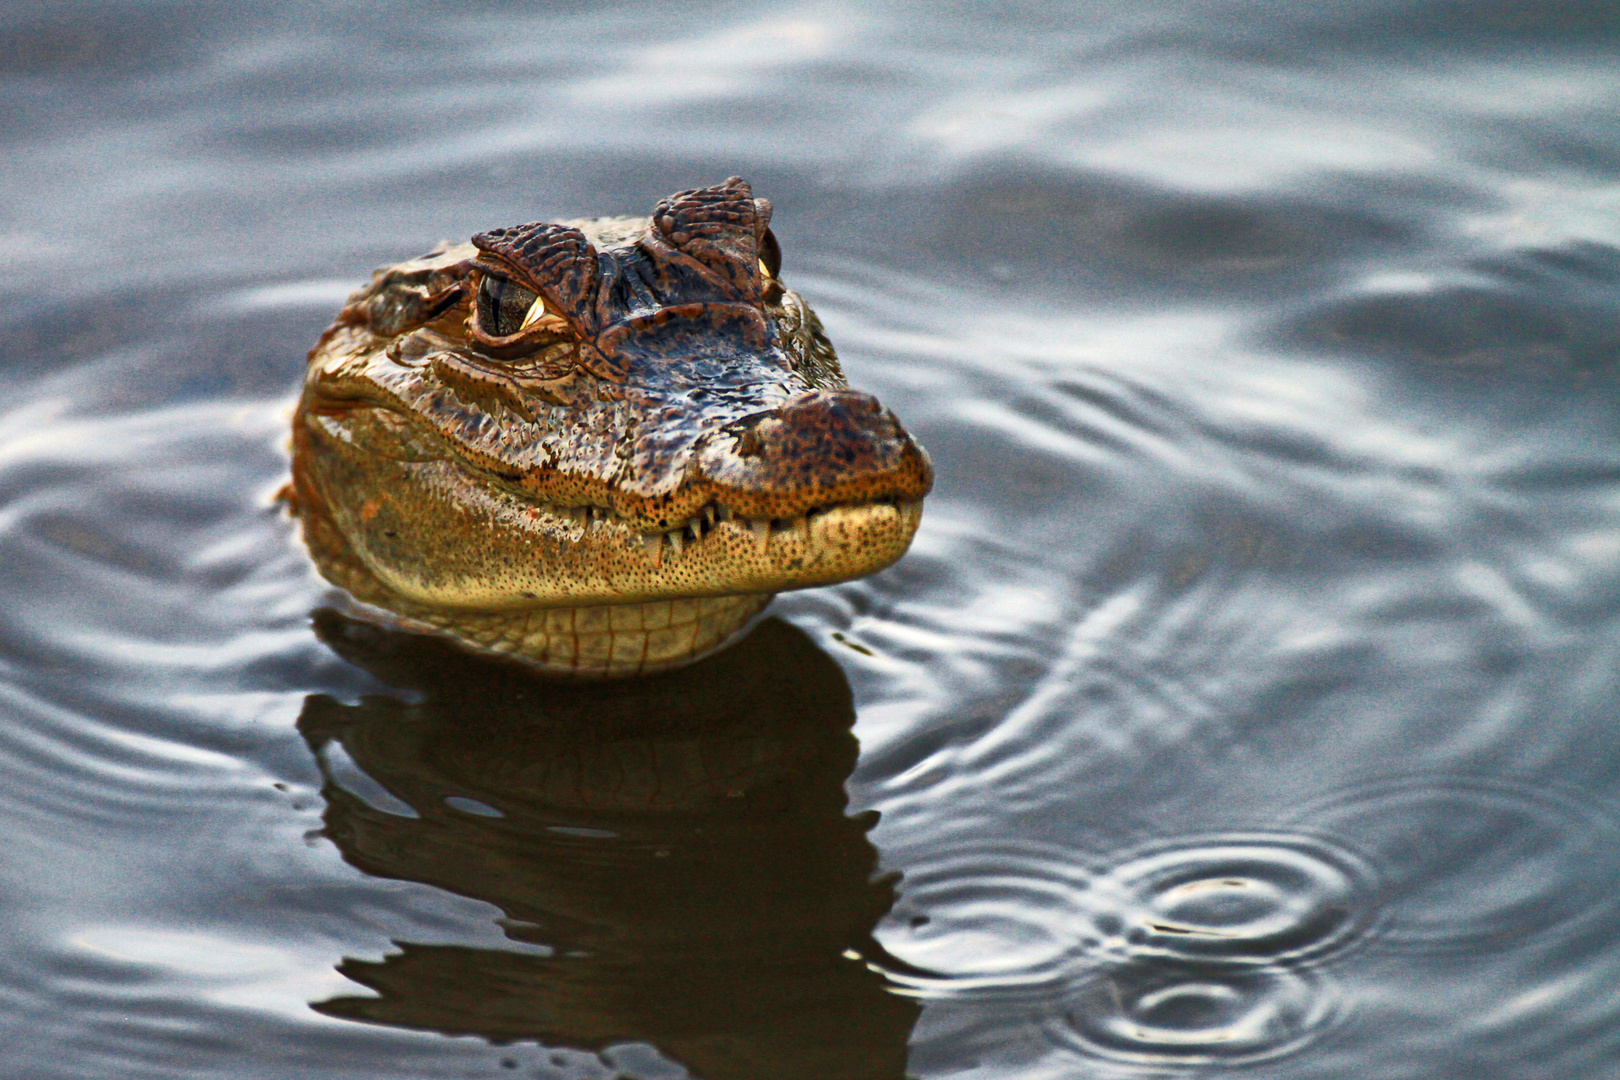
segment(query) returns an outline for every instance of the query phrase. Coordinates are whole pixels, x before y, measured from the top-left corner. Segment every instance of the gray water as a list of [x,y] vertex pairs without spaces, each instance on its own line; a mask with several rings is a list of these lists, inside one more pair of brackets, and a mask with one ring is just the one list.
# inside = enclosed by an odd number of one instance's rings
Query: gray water
[[[991,1078],[1211,1076],[1314,1078],[1620,1078],[1620,400],[1620,4],[1508,0],[810,5],[223,4],[219,2],[13,4],[0,17],[4,282],[0,282],[0,1076],[24,1078]],[[646,211],[659,196],[737,173],[774,202],[786,278],[819,309],[854,383],[879,395],[932,452],[939,479],[911,554],[871,580],[783,596],[753,639],[669,680],[561,689],[429,642],[345,620],[272,500],[304,351],[369,269],[486,228],[541,218]]]

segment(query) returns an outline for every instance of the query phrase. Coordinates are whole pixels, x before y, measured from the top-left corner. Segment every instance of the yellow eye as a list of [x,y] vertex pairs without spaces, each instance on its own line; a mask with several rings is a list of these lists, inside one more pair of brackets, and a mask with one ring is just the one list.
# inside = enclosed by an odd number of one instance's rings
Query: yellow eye
[[762,276],[766,281],[779,280],[781,267],[781,253],[779,243],[771,230],[766,229],[761,240],[758,257]]
[[480,328],[491,337],[503,338],[515,334],[528,327],[538,317],[534,314],[537,309],[542,316],[545,312],[543,302],[535,292],[501,277],[485,273],[477,294],[477,317]]
[[543,298],[537,297],[534,301],[523,318],[520,329],[527,330],[543,321],[548,319],[555,323],[560,321],[557,316],[553,315],[546,306]]

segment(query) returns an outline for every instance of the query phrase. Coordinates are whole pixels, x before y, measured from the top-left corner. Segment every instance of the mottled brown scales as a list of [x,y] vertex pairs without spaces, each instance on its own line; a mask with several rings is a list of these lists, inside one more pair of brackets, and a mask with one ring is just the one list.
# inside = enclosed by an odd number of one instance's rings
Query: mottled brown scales
[[538,223],[494,230],[377,273],[349,302],[313,349],[293,431],[293,500],[318,569],[358,599],[479,648],[515,655],[553,672],[595,676],[634,674],[677,666],[723,644],[779,591],[847,580],[886,567],[907,550],[933,477],[926,454],[874,398],[847,388],[833,350],[810,307],[782,284],[768,205],[737,178],[661,200],[652,217]]

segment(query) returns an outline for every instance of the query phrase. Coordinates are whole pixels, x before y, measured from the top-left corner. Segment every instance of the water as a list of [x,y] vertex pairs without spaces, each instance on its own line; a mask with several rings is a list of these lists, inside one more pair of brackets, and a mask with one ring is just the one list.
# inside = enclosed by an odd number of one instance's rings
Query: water
[[[14,5],[0,20],[5,195],[0,436],[0,1075],[23,1077],[1029,1078],[1083,1076],[1620,1077],[1620,676],[1620,404],[1620,5],[1464,2],[919,5],[226,5],[201,2]],[[940,479],[912,554],[875,579],[783,597],[754,639],[671,680],[563,690],[339,616],[272,501],[303,351],[369,269],[484,228],[547,216],[644,211],[659,196],[739,172],[775,203],[787,279],[818,307],[856,384],[891,404],[932,453]]]

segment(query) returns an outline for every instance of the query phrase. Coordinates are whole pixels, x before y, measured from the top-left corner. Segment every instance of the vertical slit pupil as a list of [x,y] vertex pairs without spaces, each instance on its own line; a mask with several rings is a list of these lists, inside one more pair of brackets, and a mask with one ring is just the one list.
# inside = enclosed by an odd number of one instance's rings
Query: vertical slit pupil
[[537,298],[537,293],[502,278],[486,274],[479,289],[478,300],[478,315],[480,326],[493,337],[506,337],[518,332],[528,311]]
[[781,263],[781,251],[773,232],[767,228],[759,246],[759,258],[773,279],[780,277]]

